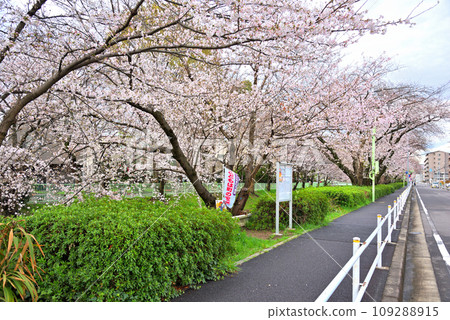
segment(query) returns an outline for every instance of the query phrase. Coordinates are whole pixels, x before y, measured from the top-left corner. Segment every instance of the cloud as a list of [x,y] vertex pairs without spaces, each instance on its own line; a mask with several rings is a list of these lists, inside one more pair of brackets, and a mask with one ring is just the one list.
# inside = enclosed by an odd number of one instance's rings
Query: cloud
[[438,143],[432,144],[428,150],[427,148],[427,153],[430,152],[438,151],[442,151],[449,152],[450,154],[450,141],[446,141],[448,142]]
[[412,83],[426,86],[439,87],[450,82],[450,65],[447,60],[450,55],[450,41],[448,41],[450,32],[450,1],[442,1],[429,11],[424,11],[436,4],[436,0],[421,1],[401,0],[369,0],[365,6],[368,11],[369,16],[375,18],[381,15],[388,19],[396,20],[407,17],[420,2],[420,4],[413,14],[424,12],[413,20],[415,26],[399,25],[389,27],[386,35],[368,35],[362,38],[358,44],[349,47],[345,52],[348,61],[354,63],[355,59],[360,59],[362,53],[365,57],[377,57],[384,54],[392,58],[393,63],[400,68],[396,71],[392,72],[388,80],[395,82]]

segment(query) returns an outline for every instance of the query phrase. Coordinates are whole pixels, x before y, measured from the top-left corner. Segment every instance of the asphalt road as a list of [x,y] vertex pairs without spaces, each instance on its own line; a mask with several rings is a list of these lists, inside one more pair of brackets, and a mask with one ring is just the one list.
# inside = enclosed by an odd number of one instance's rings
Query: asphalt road
[[[376,227],[377,214],[386,215],[388,205],[392,205],[403,189],[392,194],[379,199],[374,203],[355,211],[335,220],[327,226],[304,235],[242,264],[239,272],[226,276],[223,280],[205,283],[199,290],[189,289],[181,296],[171,301],[188,302],[301,302],[314,301],[322,292],[352,255],[352,237],[360,237],[363,242]],[[389,271],[377,269],[374,274],[362,301],[380,301]],[[351,278],[347,276],[328,301],[351,301]],[[367,272],[376,255],[376,242],[372,243],[361,257],[361,282],[365,277]],[[394,249],[394,245],[387,245],[383,254],[383,266],[390,266]],[[398,231],[394,231],[392,241],[397,241]]]
[[[450,191],[439,189],[433,189],[429,187],[424,187],[418,186],[417,190],[428,213],[428,217],[419,199],[419,206],[423,223],[428,249],[430,253],[441,301],[450,302],[450,262],[448,259],[446,264],[444,260],[445,255],[450,251]],[[442,240],[441,249],[438,245],[439,237]]]

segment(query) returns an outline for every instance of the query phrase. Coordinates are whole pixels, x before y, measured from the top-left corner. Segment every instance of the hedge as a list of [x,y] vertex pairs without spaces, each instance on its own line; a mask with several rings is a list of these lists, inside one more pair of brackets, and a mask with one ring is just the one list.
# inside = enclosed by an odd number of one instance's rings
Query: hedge
[[[357,186],[336,186],[334,187],[324,187],[303,189],[293,192],[293,220],[298,224],[308,223],[319,224],[323,222],[331,206],[352,208],[368,204],[372,198],[372,187],[368,186],[359,187]],[[266,196],[259,200],[246,225],[247,229],[262,230],[271,230],[275,228],[275,215],[276,205],[274,197]],[[377,198],[387,195],[402,187],[402,183],[394,183],[387,185],[376,185],[375,194]],[[289,209],[287,201],[280,204],[280,225],[282,228],[288,226],[288,215]]]
[[[292,217],[294,221],[299,224],[302,224],[306,222],[317,224],[323,222],[329,209],[329,202],[326,196],[322,193],[314,192],[314,189],[303,189],[293,192]],[[272,229],[275,228],[275,219],[276,205],[275,201],[272,197],[264,196],[257,204],[255,209],[249,219],[246,225],[247,229],[262,230]],[[282,228],[288,226],[289,218],[288,216],[289,208],[288,202],[282,202],[280,205],[280,225]]]
[[66,206],[59,206],[42,208],[26,219],[27,230],[34,235],[43,247],[45,258],[38,259],[38,264],[44,271],[43,280],[38,282],[40,301],[163,301],[181,294],[181,288],[188,285],[201,283],[218,277],[226,271],[225,256],[233,252],[233,240],[239,227],[227,212],[183,206],[174,207],[146,199],[133,199],[114,201],[105,198],[99,199],[90,198],[85,201]]
[[[403,183],[401,182],[396,182],[398,183],[394,183],[383,185],[385,184],[377,185],[376,184],[375,193],[375,198],[377,199],[381,197],[385,196],[394,192],[398,189],[403,187]],[[370,189],[370,198],[372,195],[372,187],[366,187]]]

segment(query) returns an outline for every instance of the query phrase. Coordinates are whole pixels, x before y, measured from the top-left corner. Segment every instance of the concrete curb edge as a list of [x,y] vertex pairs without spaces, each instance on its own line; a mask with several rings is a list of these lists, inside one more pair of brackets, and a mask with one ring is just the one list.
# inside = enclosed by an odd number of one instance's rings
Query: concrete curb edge
[[393,256],[388,276],[382,297],[382,302],[401,302],[403,298],[403,288],[406,258],[407,241],[411,207],[411,198],[413,190],[411,189],[403,215],[400,232]]

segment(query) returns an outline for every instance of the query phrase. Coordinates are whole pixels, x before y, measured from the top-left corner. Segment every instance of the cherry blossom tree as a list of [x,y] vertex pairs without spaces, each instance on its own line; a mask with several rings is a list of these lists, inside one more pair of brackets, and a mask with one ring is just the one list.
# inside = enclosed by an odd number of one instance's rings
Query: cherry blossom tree
[[[338,93],[332,96],[334,107],[327,109],[328,116],[326,120],[329,128],[317,137],[317,145],[326,157],[343,171],[350,179],[353,184],[360,185],[369,184],[368,172],[370,171],[372,134],[372,129],[376,127],[376,152],[380,167],[379,180],[387,171],[391,164],[395,163],[396,152],[404,156],[407,148],[414,150],[424,131],[432,131],[437,129],[436,123],[443,119],[448,119],[449,114],[448,101],[440,97],[441,90],[434,90],[407,85],[390,86],[381,80],[386,71],[382,65],[377,62],[373,62],[357,70],[347,71],[340,77],[342,81],[336,84]],[[389,169],[392,175],[393,166]]]
[[[21,147],[46,145],[46,150],[72,168],[78,167],[80,154],[90,154],[94,157],[96,178],[83,186],[102,185],[102,181],[129,174],[117,169],[125,165],[120,156],[123,147],[156,153],[170,162],[169,154],[175,159],[207,206],[213,206],[215,198],[203,185],[201,166],[196,163],[194,141],[223,138],[239,141],[236,151],[244,162],[248,178],[233,213],[242,209],[254,182],[254,176],[269,154],[275,140],[301,137],[317,129],[312,120],[322,113],[323,104],[318,103],[323,92],[312,95],[299,89],[306,83],[321,83],[309,69],[338,49],[356,40],[366,32],[382,32],[390,22],[367,19],[358,0],[322,1],[307,3],[300,1],[163,1],[135,1],[41,0],[24,7],[5,1],[1,1],[0,64],[0,145],[13,144]],[[150,144],[145,147],[128,138],[143,134]],[[229,135],[234,126],[236,134]],[[177,167],[167,165],[175,172]]]

